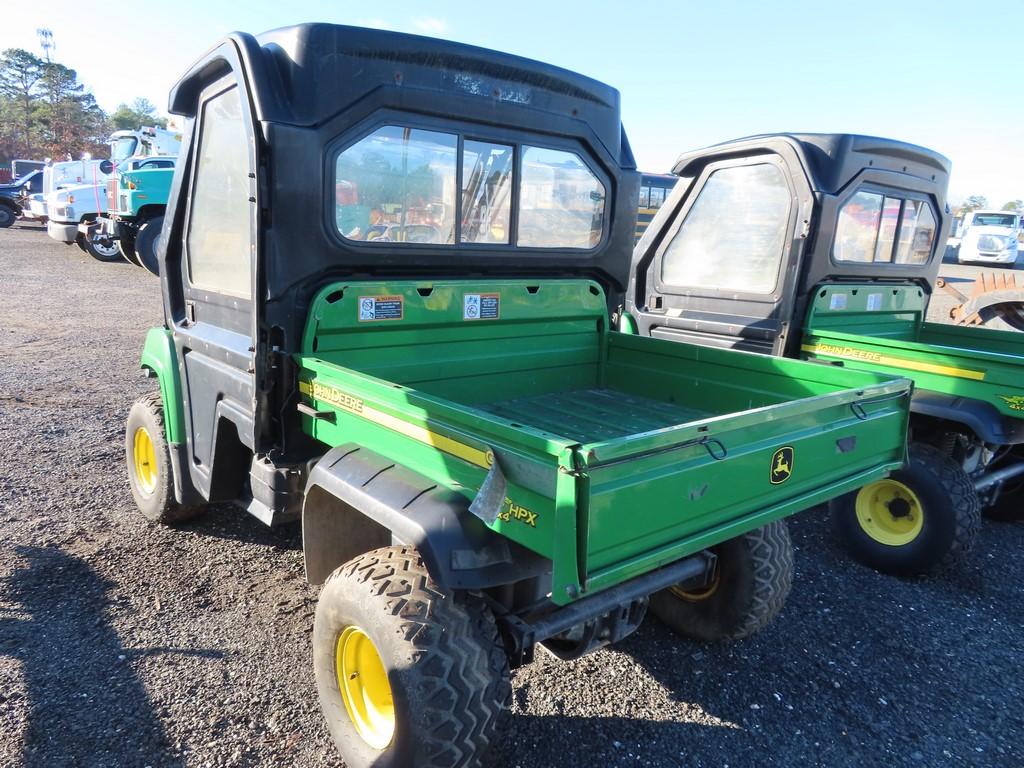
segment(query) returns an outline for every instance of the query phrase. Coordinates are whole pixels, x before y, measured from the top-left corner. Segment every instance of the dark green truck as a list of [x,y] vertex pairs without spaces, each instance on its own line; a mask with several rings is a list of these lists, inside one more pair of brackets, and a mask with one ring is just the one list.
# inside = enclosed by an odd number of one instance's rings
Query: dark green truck
[[905,575],[933,571],[955,565],[970,549],[984,511],[992,517],[1020,519],[1024,514],[1024,334],[925,322],[928,306],[938,279],[950,217],[945,203],[950,161],[935,152],[902,142],[866,136],[818,134],[778,134],[736,140],[682,155],[673,170],[681,179],[635,250],[622,323],[628,330],[660,339],[809,360],[835,368],[911,377],[914,381],[908,464],[902,470],[832,502],[834,517],[845,542],[860,560],[879,569]]
[[903,378],[618,333],[608,319],[627,282],[639,179],[620,121],[617,91],[580,75],[493,51],[387,32],[314,24],[252,36],[234,33],[197,62],[172,91],[170,109],[188,121],[158,251],[166,326],[149,330],[141,364],[160,386],[131,409],[126,430],[126,456],[133,497],[149,520],[179,524],[211,502],[233,502],[272,526],[301,517],[307,577],[323,585],[313,632],[313,664],[328,728],[348,766],[465,766],[479,764],[510,701],[509,668],[530,662],[537,645],[568,659],[625,637],[639,626],[648,607],[677,632],[704,639],[745,637],[781,610],[792,576],[792,552],[783,517],[881,479],[904,462],[910,383]]

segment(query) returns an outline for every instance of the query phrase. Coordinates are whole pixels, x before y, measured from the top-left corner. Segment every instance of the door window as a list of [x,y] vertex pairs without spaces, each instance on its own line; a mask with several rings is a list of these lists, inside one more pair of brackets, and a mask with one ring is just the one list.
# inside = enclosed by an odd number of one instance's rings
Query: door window
[[717,169],[708,178],[681,225],[664,252],[661,269],[662,283],[674,286],[767,294],[774,292],[784,252],[792,202],[787,182],[782,172],[775,164],[764,163]]
[[249,153],[240,97],[236,86],[204,102],[202,109],[194,186],[190,210],[187,245],[190,280],[194,286],[246,299],[251,297],[251,267]]

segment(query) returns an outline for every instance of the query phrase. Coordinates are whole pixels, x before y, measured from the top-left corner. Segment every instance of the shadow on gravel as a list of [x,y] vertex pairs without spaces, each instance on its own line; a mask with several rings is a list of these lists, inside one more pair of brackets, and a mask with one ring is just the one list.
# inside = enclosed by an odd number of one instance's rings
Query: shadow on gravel
[[81,765],[140,766],[146,765],[175,766],[184,765],[167,739],[143,686],[128,660],[135,656],[164,652],[220,655],[216,653],[167,649],[126,650],[104,614],[113,583],[103,578],[85,562],[55,548],[19,547],[16,553],[26,562],[7,579],[2,589],[12,615],[0,616],[0,653],[20,659],[29,713],[24,742],[23,763],[27,768]]
[[222,504],[213,506],[206,512],[193,520],[175,527],[180,530],[206,537],[242,542],[264,547],[271,547],[282,550],[298,551],[302,549],[301,525],[297,522],[287,523],[272,529],[237,506]]

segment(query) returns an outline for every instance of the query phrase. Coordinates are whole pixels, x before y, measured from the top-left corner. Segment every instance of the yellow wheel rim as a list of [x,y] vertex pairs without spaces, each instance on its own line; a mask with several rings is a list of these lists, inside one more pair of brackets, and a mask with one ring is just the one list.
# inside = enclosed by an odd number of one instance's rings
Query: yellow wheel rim
[[678,586],[674,586],[670,587],[670,592],[681,599],[690,602],[700,602],[711,598],[717,591],[721,583],[720,570],[716,559],[712,576],[708,585],[702,589],[690,591],[685,590]]
[[903,546],[913,541],[921,533],[924,517],[923,506],[917,495],[907,485],[892,479],[885,479],[861,488],[855,499],[855,511],[859,524],[866,534],[876,541],[889,546]]
[[349,626],[339,635],[336,645],[336,674],[338,686],[348,714],[358,733],[374,749],[383,749],[391,743],[395,728],[395,717],[392,693],[386,669],[374,644],[367,634],[359,627]]
[[159,476],[155,448],[151,436],[144,427],[140,427],[134,432],[133,443],[133,461],[135,478],[140,489],[147,494],[152,494],[156,489]]

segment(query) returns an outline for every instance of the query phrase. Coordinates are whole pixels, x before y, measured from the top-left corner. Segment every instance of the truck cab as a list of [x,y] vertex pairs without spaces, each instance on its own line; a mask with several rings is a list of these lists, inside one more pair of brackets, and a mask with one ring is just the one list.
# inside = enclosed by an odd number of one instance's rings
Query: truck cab
[[928,573],[954,566],[966,556],[980,524],[981,509],[994,516],[1021,516],[1020,477],[1023,471],[1024,336],[1015,333],[928,323],[926,317],[940,269],[950,217],[945,203],[950,161],[932,150],[884,138],[837,134],[776,134],[739,139],[681,155],[674,169],[678,185],[635,249],[623,320],[624,327],[647,337],[782,357],[809,359],[830,366],[910,376],[915,380],[908,464],[893,476],[833,502],[833,513],[843,538],[858,559],[878,569],[899,574]]
[[317,689],[330,732],[347,765],[460,766],[479,765],[510,701],[509,669],[530,662],[537,647],[569,659],[628,636],[650,611],[678,634],[708,640],[748,637],[780,611],[792,580],[793,554],[783,518],[882,478],[903,463],[911,383],[901,378],[618,333],[609,320],[626,287],[640,184],[613,87],[543,63],[447,41],[326,24],[308,24],[259,35],[232,34],[191,67],[170,95],[170,110],[187,121],[157,250],[165,323],[147,333],[140,365],[159,385],[132,407],[125,430],[125,456],[132,494],[141,513],[156,523],[181,524],[214,502],[228,502],[272,526],[301,519],[307,579],[322,585],[311,641]]
[[90,235],[116,244],[121,254],[126,260],[144,268],[154,275],[158,274],[156,249],[177,160],[176,155],[147,157],[130,168],[114,174],[108,180],[105,192],[107,211],[98,219],[95,233],[90,230]]
[[1014,265],[1017,259],[1022,223],[1022,216],[1019,212],[1013,211],[978,210],[967,213],[961,226],[961,235],[957,253],[957,261],[962,264],[970,263],[1004,265]]
[[100,169],[101,160],[85,157],[76,161],[71,160],[48,163],[43,170],[42,189],[32,194],[29,198],[27,207],[23,212],[24,217],[45,225],[49,219],[48,196],[55,191],[66,187],[102,183],[108,175]]

